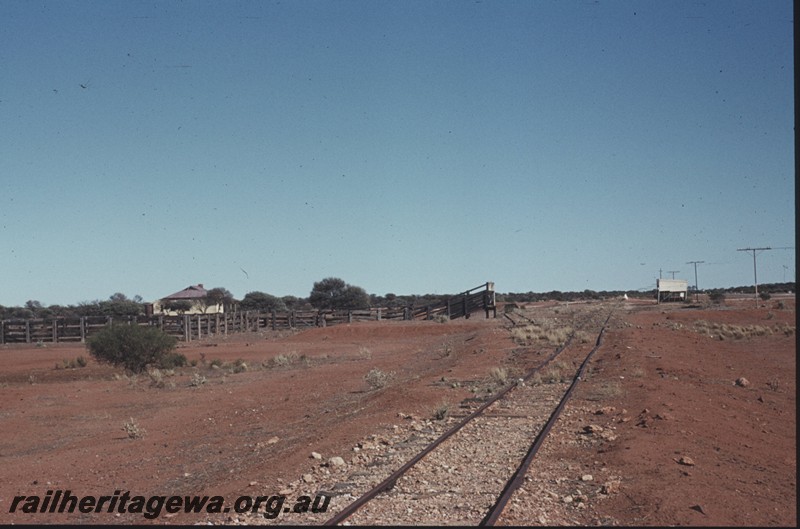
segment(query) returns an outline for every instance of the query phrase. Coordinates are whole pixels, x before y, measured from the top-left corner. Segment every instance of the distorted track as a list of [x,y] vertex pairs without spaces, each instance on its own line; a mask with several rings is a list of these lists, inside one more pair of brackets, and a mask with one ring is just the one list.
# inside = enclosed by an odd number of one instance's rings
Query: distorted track
[[[389,476],[326,521],[327,526],[345,522],[355,524],[396,524],[407,525],[434,524],[493,525],[516,489],[523,482],[527,468],[579,382],[592,356],[600,346],[605,327],[611,317],[610,313],[599,323],[596,314],[588,316],[581,324],[579,332],[573,331],[561,347],[520,379],[508,384],[504,389],[476,408],[466,410],[467,414],[456,424],[425,447]],[[506,315],[512,329],[520,327],[535,328],[537,322],[520,314]],[[593,328],[597,334],[592,349],[586,353],[585,339],[586,328]],[[463,490],[464,477],[471,480],[471,490]]]

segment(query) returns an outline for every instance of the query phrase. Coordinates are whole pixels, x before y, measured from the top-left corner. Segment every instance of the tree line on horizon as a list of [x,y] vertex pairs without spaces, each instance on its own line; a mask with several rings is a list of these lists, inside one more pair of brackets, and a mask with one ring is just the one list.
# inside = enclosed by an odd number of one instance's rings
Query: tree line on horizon
[[[368,294],[363,288],[349,284],[339,278],[329,277],[315,283],[308,297],[304,298],[289,295],[280,297],[261,291],[251,291],[238,301],[225,287],[210,288],[202,302],[207,306],[222,304],[226,311],[236,311],[283,312],[297,310],[357,310],[375,307],[388,308],[421,307],[445,302],[455,294],[398,295],[393,293],[382,295]],[[146,304],[138,294],[131,299],[122,293],[115,293],[106,300],[98,300],[71,305],[45,305],[36,300],[28,300],[24,306],[10,307],[0,306],[0,319],[20,319],[97,316],[127,317],[146,315]],[[557,291],[496,294],[496,302],[515,302],[598,300],[616,298],[626,295],[630,298],[655,298],[655,289],[647,291],[632,290],[596,291],[587,289],[583,291]],[[785,292],[795,292],[795,282],[759,284],[759,292],[761,296]],[[754,286],[745,286],[700,290],[714,296],[727,293],[754,294]],[[178,311],[188,311],[191,306],[191,302],[175,300],[165,304],[165,308]]]
[[[391,293],[381,296],[368,294],[365,289],[347,283],[340,278],[329,277],[315,283],[308,297],[303,298],[289,295],[280,297],[261,291],[248,292],[242,299],[236,299],[230,291],[222,286],[208,289],[205,297],[199,300],[201,306],[210,307],[220,304],[227,311],[238,311],[282,312],[296,310],[347,310],[368,309],[372,307],[403,307],[416,304],[423,305],[439,303],[450,296],[444,295],[402,296]],[[147,305],[139,295],[130,298],[119,292],[112,295],[106,300],[98,300],[71,305],[45,305],[37,300],[28,300],[24,306],[8,307],[0,305],[0,319],[19,319],[98,316],[125,317],[145,315]],[[187,311],[192,307],[193,301],[183,300],[167,300],[162,307],[181,313]]]

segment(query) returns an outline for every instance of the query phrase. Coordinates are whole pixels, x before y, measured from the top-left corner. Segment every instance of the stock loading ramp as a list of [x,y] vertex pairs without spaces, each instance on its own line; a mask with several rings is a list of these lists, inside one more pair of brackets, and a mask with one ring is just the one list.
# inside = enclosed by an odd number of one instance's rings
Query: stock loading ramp
[[496,296],[493,282],[489,282],[451,297],[441,303],[412,309],[411,319],[430,319],[438,315],[446,315],[450,320],[462,317],[469,318],[472,313],[481,310],[485,312],[486,318],[490,318],[490,313],[496,318]]

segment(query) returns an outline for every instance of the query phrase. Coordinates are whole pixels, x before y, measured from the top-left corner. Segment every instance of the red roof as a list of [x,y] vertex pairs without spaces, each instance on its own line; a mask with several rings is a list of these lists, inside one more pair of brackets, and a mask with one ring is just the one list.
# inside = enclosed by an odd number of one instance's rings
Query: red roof
[[203,284],[196,285],[190,286],[182,290],[160,299],[169,300],[174,300],[197,299],[205,297],[207,294],[207,290],[203,286]]

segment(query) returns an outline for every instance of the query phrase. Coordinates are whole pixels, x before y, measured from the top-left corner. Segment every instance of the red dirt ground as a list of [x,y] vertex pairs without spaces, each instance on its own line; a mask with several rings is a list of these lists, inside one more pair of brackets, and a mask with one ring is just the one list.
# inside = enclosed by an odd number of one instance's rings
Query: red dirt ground
[[[289,333],[252,333],[182,344],[178,350],[200,365],[180,369],[156,383],[146,373],[132,380],[117,369],[92,361],[83,369],[55,369],[63,361],[89,355],[84,345],[0,346],[0,475],[0,523],[149,523],[138,514],[31,514],[9,511],[15,495],[45,495],[47,490],[68,489],[78,497],[128,491],[133,495],[220,495],[230,501],[241,495],[273,494],[307,470],[311,450],[326,456],[347,455],[358,441],[399,421],[398,412],[428,418],[443,400],[454,403],[485,390],[491,368],[504,365],[514,374],[526,372],[553,347],[520,355],[504,317],[486,320],[478,313],[470,319],[447,322],[368,322]],[[576,405],[598,406],[592,390],[614,380],[622,391],[604,397],[602,405],[627,410],[605,418],[616,426],[618,439],[599,450],[565,444],[559,455],[587,466],[602,465],[621,477],[620,492],[590,505],[581,522],[632,525],[796,525],[796,372],[795,299],[766,301],[760,309],[735,301],[722,308],[628,302],[616,312],[587,378],[576,391]],[[771,334],[721,340],[696,331],[696,321],[770,327]],[[600,304],[549,304],[529,304],[525,314],[560,318]],[[364,377],[373,368],[395,373],[390,385],[372,391]],[[249,370],[234,374],[229,365],[215,370],[208,365],[216,359],[231,363],[242,358]],[[162,515],[152,523],[193,523],[204,518]],[[146,432],[139,438],[129,438],[122,426],[132,419]],[[268,361],[281,354],[294,359],[287,366],[273,366]],[[207,380],[194,388],[189,382],[196,372]],[[747,388],[733,385],[740,376],[750,380]],[[691,457],[694,466],[677,464],[681,457]],[[535,525],[534,519],[514,522]]]

